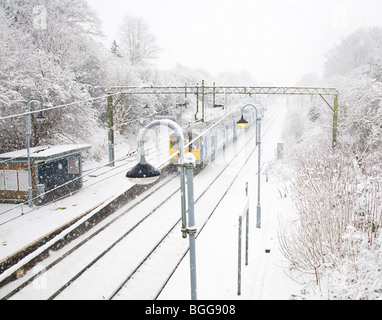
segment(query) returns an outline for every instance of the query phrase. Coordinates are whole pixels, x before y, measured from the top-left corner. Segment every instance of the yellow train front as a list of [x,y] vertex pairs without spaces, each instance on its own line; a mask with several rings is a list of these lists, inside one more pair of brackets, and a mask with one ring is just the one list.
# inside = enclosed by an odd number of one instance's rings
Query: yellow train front
[[[201,157],[200,138],[194,141],[193,140],[198,137],[198,136],[191,133],[190,133],[185,134],[184,144],[186,146],[191,140],[192,144],[184,149],[184,153],[187,154],[186,153],[190,152],[195,155],[196,160],[196,164],[199,165],[201,164]],[[175,133],[170,136],[170,147],[169,145],[170,153],[170,157],[172,156],[179,151],[179,137]],[[178,164],[179,153],[177,155],[171,158],[170,163],[175,165]]]
[[[197,167],[203,167],[215,159],[215,155],[218,150],[225,148],[228,143],[236,140],[240,130],[236,124],[236,120],[240,119],[241,114],[239,110],[238,112],[233,114],[231,118],[228,118],[221,122],[220,119],[216,119],[206,122],[200,122],[189,125],[184,134],[184,145],[187,146],[184,150],[185,154],[189,152],[195,155]],[[179,137],[175,133],[170,136],[170,156],[172,156],[179,151]],[[253,110],[250,110],[244,114],[249,124],[246,128],[246,130],[255,123],[255,114]],[[176,165],[178,164],[179,154],[171,158],[170,163]],[[189,141],[190,142],[193,142],[188,146]],[[210,130],[207,128],[213,128]]]
[[[195,156],[196,160],[196,166],[200,168],[206,166],[209,162],[214,160],[216,152],[222,148],[228,143],[236,139],[237,137],[237,128],[234,120],[230,119],[223,123],[214,127],[214,128],[201,136],[200,134],[208,129],[213,123],[209,122],[207,123],[201,123],[195,124],[184,133],[184,145],[187,146],[184,150],[185,154],[189,152]],[[170,136],[170,156],[172,156],[179,151],[179,139],[175,133]],[[171,158],[170,162],[175,165],[178,164],[179,154]],[[188,147],[189,141],[191,143]]]

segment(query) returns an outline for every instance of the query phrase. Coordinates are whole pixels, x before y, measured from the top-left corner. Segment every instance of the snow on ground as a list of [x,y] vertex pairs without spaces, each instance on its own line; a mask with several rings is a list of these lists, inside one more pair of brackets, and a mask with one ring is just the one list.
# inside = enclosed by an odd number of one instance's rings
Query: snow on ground
[[[116,161],[116,167],[112,170],[107,165],[97,170],[91,169],[84,166],[85,173],[82,189],[70,196],[40,207],[29,208],[28,205],[0,204],[0,251],[0,261],[44,236],[66,224],[68,222],[82,215],[91,213],[93,209],[106,204],[119,196],[133,185],[126,179],[125,174],[129,168],[136,164],[137,156],[132,156],[128,160]],[[168,156],[168,148],[167,146],[168,136],[164,137],[165,132],[161,132],[164,134],[160,138],[158,157],[156,153],[147,159],[154,165],[158,165],[165,161]],[[120,150],[117,154],[116,159],[122,158],[122,154],[127,154],[130,148],[126,148],[124,153]],[[156,148],[152,145],[147,147]],[[94,167],[91,163],[89,166]],[[3,213],[8,210],[10,212]]]
[[[282,161],[276,162],[276,153],[277,143],[282,141],[281,133],[283,126],[285,108],[278,106],[281,114],[263,140],[261,160],[263,167],[261,179],[261,207],[262,211],[261,220],[261,228],[256,228],[257,182],[257,149],[253,154],[238,178],[233,185],[209,222],[196,240],[196,254],[198,299],[297,299],[301,296],[306,284],[299,284],[288,276],[288,263],[279,250],[278,240],[279,220],[285,223],[293,217],[295,210],[290,197],[284,197],[282,191],[284,179],[281,173]],[[189,255],[187,255],[159,297],[159,299],[190,299],[189,260]],[[238,286],[238,234],[239,216],[245,207],[245,182],[249,182],[250,212],[249,222],[250,226],[249,237],[249,263],[246,267],[244,262],[245,248],[245,220],[243,220],[242,243],[242,257],[241,295],[237,296]],[[269,165],[268,182],[266,182],[265,170]],[[270,253],[265,253],[266,249],[270,249]]]
[[[279,223],[286,223],[294,216],[294,208],[290,198],[283,196],[284,179],[282,162],[275,160],[277,143],[282,141],[281,134],[284,122],[285,108],[281,103],[273,106],[280,114],[262,142],[261,162],[263,166],[263,173],[261,177],[261,206],[262,210],[261,229],[256,228],[257,182],[257,149],[253,154],[210,220],[196,240],[198,299],[302,299],[307,287],[304,283],[300,284],[289,277],[288,263],[279,250],[278,239]],[[38,209],[0,227],[0,241],[1,246],[0,260],[69,220],[103,202],[108,201],[127,189],[129,183],[123,173],[127,171],[127,166],[118,167],[118,162],[116,169],[103,175],[98,172],[98,176],[86,178],[84,188],[72,196]],[[249,264],[247,267],[242,261],[242,279],[241,296],[237,295],[238,220],[245,204],[245,182],[249,182],[250,213],[249,224]],[[190,299],[189,257],[187,254],[158,299]],[[242,256],[245,256],[245,219],[243,225],[243,247]],[[151,160],[154,165],[161,162],[161,156]],[[264,172],[269,169],[267,183]],[[109,179],[105,180],[106,176],[119,173]],[[92,185],[98,178],[102,183]],[[135,156],[130,164],[135,164]]]

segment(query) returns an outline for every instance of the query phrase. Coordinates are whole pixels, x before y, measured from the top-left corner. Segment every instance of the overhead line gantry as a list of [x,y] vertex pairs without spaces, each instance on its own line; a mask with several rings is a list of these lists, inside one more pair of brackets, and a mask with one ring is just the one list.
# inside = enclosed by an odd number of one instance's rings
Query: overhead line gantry
[[[166,94],[185,95],[185,99],[189,95],[195,95],[197,100],[197,109],[198,107],[199,96],[201,96],[202,104],[202,121],[204,121],[204,99],[206,95],[213,95],[213,103],[215,106],[215,96],[223,94],[228,95],[292,95],[320,96],[333,112],[333,147],[337,142],[339,95],[338,89],[332,88],[308,87],[266,87],[244,86],[214,86],[205,86],[202,80],[202,85],[190,86],[144,86],[140,87],[136,86],[118,86],[109,88],[107,92],[108,131],[109,151],[109,161],[112,166],[114,165],[114,126],[113,111],[117,104],[127,95],[162,95]],[[332,104],[329,99],[329,97],[335,98]]]

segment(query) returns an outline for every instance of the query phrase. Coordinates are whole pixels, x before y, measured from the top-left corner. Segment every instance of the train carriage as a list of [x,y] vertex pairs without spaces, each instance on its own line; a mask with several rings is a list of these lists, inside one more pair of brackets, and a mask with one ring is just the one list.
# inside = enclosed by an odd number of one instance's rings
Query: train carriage
[[[190,141],[192,144],[185,148],[185,153],[189,152],[193,153],[196,159],[196,163],[198,167],[203,167],[214,160],[217,151],[225,147],[229,143],[236,140],[238,135],[238,131],[236,123],[236,120],[240,118],[240,110],[229,118],[226,119],[201,136],[201,134],[221,119],[211,120],[213,121],[195,123],[188,126],[184,133],[184,144],[187,145]],[[179,139],[175,133],[170,136],[170,156],[171,156],[179,151]],[[255,123],[255,112],[252,110],[245,113],[245,115],[250,125]],[[170,163],[175,165],[178,164],[179,155],[178,155],[171,158]]]
[[[192,143],[189,148],[189,151],[187,152],[191,152],[195,157],[197,162],[195,163],[198,165],[200,165],[201,154],[202,150],[201,145],[201,139],[197,137],[199,136],[197,134],[189,133],[188,134],[189,141],[193,142]],[[199,139],[196,139],[197,138]]]

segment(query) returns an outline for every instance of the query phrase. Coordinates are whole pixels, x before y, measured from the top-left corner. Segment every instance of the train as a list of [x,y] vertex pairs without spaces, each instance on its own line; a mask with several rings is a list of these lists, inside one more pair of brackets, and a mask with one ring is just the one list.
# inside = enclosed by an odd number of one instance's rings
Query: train
[[[195,156],[197,168],[202,168],[215,159],[216,152],[224,148],[231,142],[236,140],[241,131],[238,127],[236,123],[241,117],[241,110],[233,113],[228,117],[222,121],[216,124],[222,118],[215,119],[205,122],[198,122],[188,125],[184,132],[184,145],[187,145],[191,141],[192,143],[185,149],[185,153],[191,152]],[[179,151],[179,137],[175,133],[170,136],[169,144],[170,156],[172,156]],[[248,128],[256,122],[256,113],[252,108],[245,111],[244,116],[248,123]],[[179,155],[171,157],[170,163],[174,165],[178,164],[178,159]],[[200,135],[215,124],[213,128],[201,136]]]

